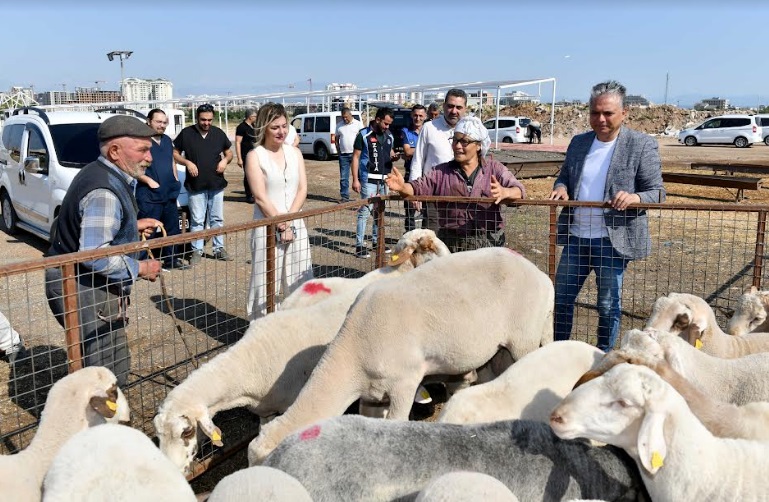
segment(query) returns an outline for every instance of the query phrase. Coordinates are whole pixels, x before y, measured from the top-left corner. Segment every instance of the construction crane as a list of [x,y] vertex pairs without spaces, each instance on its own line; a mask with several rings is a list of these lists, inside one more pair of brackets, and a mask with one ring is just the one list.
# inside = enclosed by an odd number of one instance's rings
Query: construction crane
[[99,84],[104,83],[106,83],[106,81],[100,80],[95,80],[94,82],[96,86],[96,90],[99,91],[100,89],[100,88]]

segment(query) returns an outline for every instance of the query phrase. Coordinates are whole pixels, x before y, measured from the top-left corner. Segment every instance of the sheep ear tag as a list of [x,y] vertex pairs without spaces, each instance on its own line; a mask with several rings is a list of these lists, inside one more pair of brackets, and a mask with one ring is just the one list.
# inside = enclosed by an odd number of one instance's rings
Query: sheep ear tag
[[652,454],[651,459],[651,463],[652,469],[657,470],[663,466],[664,464],[662,456],[658,451],[653,451]]
[[414,251],[414,248],[407,248],[398,253],[394,253],[390,256],[390,260],[385,264],[389,266],[394,266],[399,265],[410,259]]
[[695,348],[699,350],[702,350],[703,344],[701,340],[699,339],[698,338],[695,342]]
[[105,418],[110,419],[115,416],[118,407],[116,402],[103,395],[96,395],[91,397],[89,403],[92,409]]
[[118,406],[116,402],[111,400],[106,400],[105,403],[106,405],[111,411],[116,412],[118,408]]
[[199,424],[201,429],[210,439],[213,445],[219,447],[223,446],[222,438],[222,434],[220,429],[214,425],[210,418],[208,418],[203,420],[199,420]]

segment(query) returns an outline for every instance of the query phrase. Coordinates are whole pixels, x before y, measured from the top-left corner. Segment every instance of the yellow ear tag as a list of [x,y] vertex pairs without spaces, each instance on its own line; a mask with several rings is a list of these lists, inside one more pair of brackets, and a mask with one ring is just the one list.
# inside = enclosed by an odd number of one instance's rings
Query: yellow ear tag
[[653,469],[658,469],[662,467],[664,465],[662,457],[659,452],[655,451],[652,454],[651,461],[651,465]]
[[398,255],[396,254],[392,254],[391,257],[391,261],[397,261],[398,259]]
[[420,391],[420,396],[423,400],[430,399],[431,397],[429,393],[426,389],[422,388]]
[[106,405],[110,410],[114,412],[115,411],[119,408],[118,407],[117,403],[111,400],[106,400]]
[[694,345],[696,349],[701,350],[703,345],[703,344],[700,339],[698,339],[695,341],[695,345]]
[[220,434],[218,432],[214,431],[213,432],[211,438],[214,441],[219,441],[222,439]]

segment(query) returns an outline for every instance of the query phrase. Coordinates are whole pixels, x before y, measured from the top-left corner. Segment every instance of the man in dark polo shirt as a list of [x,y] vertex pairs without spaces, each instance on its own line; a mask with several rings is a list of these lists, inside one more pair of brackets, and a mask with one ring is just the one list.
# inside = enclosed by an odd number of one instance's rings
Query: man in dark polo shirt
[[[187,171],[185,186],[188,190],[190,214],[190,232],[203,231],[207,213],[209,229],[223,227],[224,209],[223,191],[228,184],[224,177],[224,171],[232,158],[231,143],[224,132],[212,124],[214,118],[213,105],[203,104],[196,109],[197,124],[184,128],[174,140],[174,158],[176,162],[185,166]],[[231,259],[224,248],[223,237],[220,235],[213,238],[213,255],[215,259],[227,261]],[[202,238],[192,242],[192,254],[189,265],[195,265],[202,260],[204,242]]]

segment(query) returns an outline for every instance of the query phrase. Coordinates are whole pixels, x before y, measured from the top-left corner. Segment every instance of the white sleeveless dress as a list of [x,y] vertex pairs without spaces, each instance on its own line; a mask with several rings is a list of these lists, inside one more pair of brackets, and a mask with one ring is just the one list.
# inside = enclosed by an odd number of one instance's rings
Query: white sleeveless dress
[[[290,244],[278,244],[276,248],[276,302],[288,295],[303,283],[313,277],[310,247],[307,230],[303,220],[297,219],[290,223],[296,228],[295,239]],[[293,147],[283,144],[283,151],[286,161],[285,166],[276,165],[271,159],[266,149],[260,145],[255,148],[266,183],[267,193],[274,206],[282,214],[287,213],[296,196],[299,184],[299,163],[297,150]],[[266,272],[266,226],[254,229],[251,242],[252,258],[252,271],[249,286],[247,312],[249,320],[253,320],[266,314],[267,277]],[[264,219],[265,217],[258,205],[254,204],[254,219]]]

